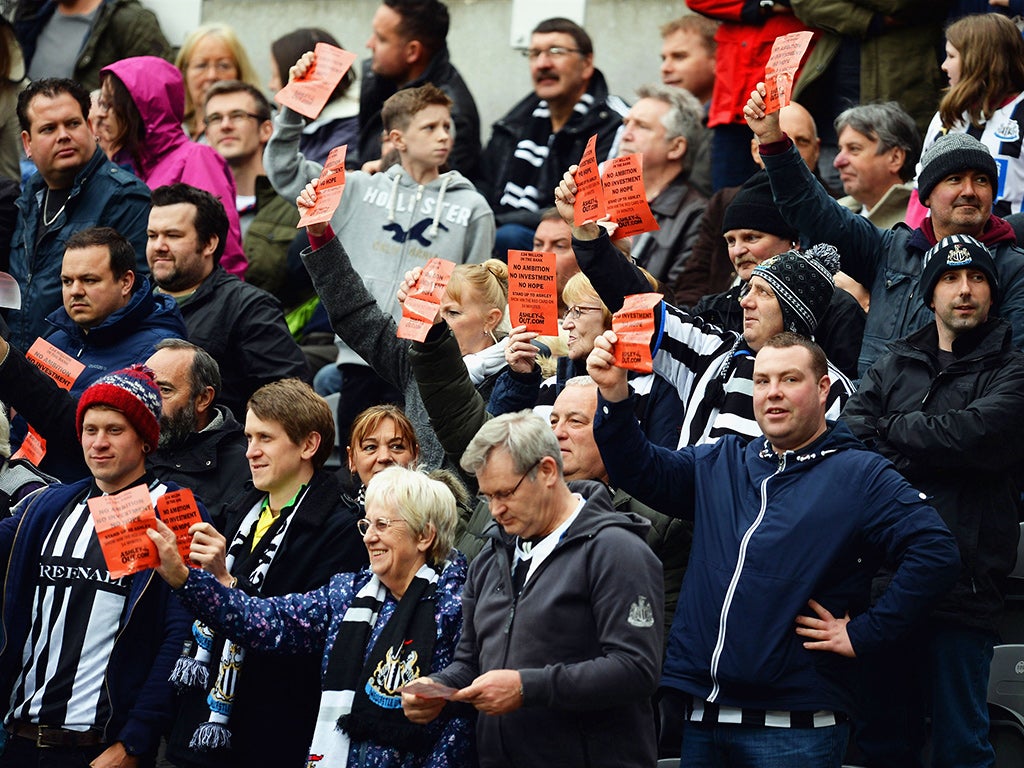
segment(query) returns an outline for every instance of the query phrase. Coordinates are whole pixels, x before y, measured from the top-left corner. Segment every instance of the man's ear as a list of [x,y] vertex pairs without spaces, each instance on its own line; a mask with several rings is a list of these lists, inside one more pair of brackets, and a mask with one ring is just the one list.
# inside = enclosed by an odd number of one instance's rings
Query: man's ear
[[404,48],[405,58],[405,62],[410,65],[420,62],[424,56],[425,50],[421,41],[413,39],[406,42]]
[[119,281],[121,283],[122,291],[122,295],[127,296],[131,295],[135,282],[135,274],[134,270],[127,270]]
[[304,460],[311,460],[319,448],[322,440],[320,433],[315,431],[310,433],[305,437],[300,445],[300,457]]
[[258,138],[261,146],[265,146],[269,141],[273,133],[273,124],[271,120],[265,120],[260,124],[258,132]]
[[890,151],[890,155],[889,168],[891,172],[898,175],[906,159],[906,151],[901,147],[893,147]]
[[197,414],[203,414],[213,407],[215,396],[215,392],[213,387],[208,386],[195,396],[194,403]]
[[678,136],[670,140],[667,155],[668,159],[673,160],[679,160],[684,157],[687,151],[688,147],[687,139],[683,136]]
[[32,159],[32,156],[29,142],[30,138],[29,132],[25,131],[21,131],[21,138],[24,152],[27,159]]
[[201,256],[205,257],[208,255],[212,258],[216,252],[220,239],[218,235],[211,235],[210,239],[207,244],[202,247]]

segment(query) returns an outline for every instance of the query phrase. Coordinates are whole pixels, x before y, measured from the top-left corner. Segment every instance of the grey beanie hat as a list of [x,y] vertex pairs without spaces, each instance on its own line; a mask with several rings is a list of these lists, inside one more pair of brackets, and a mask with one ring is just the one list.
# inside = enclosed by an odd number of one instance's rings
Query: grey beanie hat
[[753,270],[752,277],[757,276],[769,283],[780,305],[785,330],[811,337],[832,300],[835,289],[833,276],[841,266],[837,250],[830,244],[818,244],[802,252],[791,250],[765,260]]
[[917,180],[919,198],[922,203],[927,200],[938,183],[951,174],[971,170],[988,174],[994,186],[999,178],[996,164],[989,151],[979,140],[967,134],[951,133],[941,137],[922,155],[921,162],[922,167]]

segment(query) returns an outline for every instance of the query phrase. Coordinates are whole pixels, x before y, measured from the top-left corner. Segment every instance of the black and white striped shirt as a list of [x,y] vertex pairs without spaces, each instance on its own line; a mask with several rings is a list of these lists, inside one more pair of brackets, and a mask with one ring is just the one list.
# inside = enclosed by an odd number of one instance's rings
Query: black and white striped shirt
[[[132,577],[110,578],[87,504],[88,498],[103,495],[94,484],[87,493],[62,511],[44,540],[40,554],[36,584],[32,601],[31,629],[22,652],[22,668],[11,698],[11,710],[8,718],[80,731],[103,726],[110,714],[104,682],[109,658],[126,608]],[[167,489],[162,483],[153,482],[149,488],[153,504]]]

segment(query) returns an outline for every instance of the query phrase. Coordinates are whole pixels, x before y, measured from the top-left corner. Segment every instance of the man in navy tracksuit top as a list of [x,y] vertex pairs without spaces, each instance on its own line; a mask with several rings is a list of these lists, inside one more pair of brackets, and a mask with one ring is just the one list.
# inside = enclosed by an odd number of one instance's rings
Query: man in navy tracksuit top
[[[867,450],[842,423],[825,422],[825,407],[829,386],[825,355],[815,343],[788,332],[771,338],[756,355],[753,379],[754,414],[764,436],[749,439],[729,434],[714,443],[672,451],[651,445],[636,426],[623,369],[613,367],[613,331],[597,339],[587,367],[601,390],[593,433],[612,482],[652,507],[696,522],[691,556],[667,646],[661,685],[689,697],[682,744],[683,766],[840,767],[848,736],[854,657],[875,650],[907,629],[956,579],[960,558],[954,539],[940,517],[885,459]],[[871,576],[882,558],[894,564],[894,577],[887,591],[868,609]]]
[[99,768],[136,768],[150,764],[173,708],[174,690],[168,678],[188,632],[190,618],[151,569],[116,578],[110,574],[87,502],[132,488],[153,502],[179,486],[161,481],[146,471],[145,456],[159,443],[160,392],[149,368],[135,366],[105,375],[85,390],[77,405],[76,425],[90,477],[69,485],[53,485],[25,499],[10,518],[0,521],[0,555],[5,567],[2,612],[3,639],[0,648],[0,709],[9,739],[0,761],[0,766],[70,768],[87,764]]

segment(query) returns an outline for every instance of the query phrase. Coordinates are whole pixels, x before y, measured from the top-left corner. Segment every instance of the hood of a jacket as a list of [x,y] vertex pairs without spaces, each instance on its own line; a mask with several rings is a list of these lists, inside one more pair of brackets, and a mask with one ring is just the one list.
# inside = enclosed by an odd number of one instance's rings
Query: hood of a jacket
[[182,130],[185,105],[185,87],[181,72],[172,64],[155,56],[141,56],[124,59],[105,67],[101,72],[111,72],[121,80],[129,92],[145,126],[145,136],[139,147],[141,161],[144,167],[140,169],[141,178],[147,178],[155,165],[169,152],[189,140]]
[[83,347],[111,347],[136,334],[160,329],[168,331],[168,335],[187,339],[187,330],[175,300],[166,294],[154,294],[148,278],[142,277],[139,284],[126,305],[120,308],[87,333],[70,318],[63,306],[48,315],[46,319],[49,324],[64,332],[76,343]]

